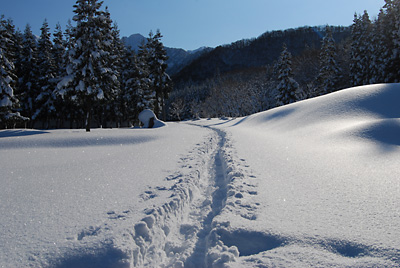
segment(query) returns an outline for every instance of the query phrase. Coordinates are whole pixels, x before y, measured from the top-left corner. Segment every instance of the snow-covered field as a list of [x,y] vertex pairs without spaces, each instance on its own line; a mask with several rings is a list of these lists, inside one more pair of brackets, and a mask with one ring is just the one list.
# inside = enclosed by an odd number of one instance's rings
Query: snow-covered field
[[82,130],[0,130],[0,267],[265,267],[400,267],[400,84],[352,88],[238,119],[206,119],[181,123],[169,123],[164,127],[153,129],[97,129],[87,133]]

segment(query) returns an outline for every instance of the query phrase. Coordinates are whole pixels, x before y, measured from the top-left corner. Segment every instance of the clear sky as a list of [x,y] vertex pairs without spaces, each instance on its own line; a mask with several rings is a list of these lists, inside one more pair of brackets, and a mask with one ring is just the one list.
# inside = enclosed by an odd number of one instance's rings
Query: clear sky
[[[266,31],[281,30],[303,26],[332,25],[340,25],[347,26],[351,24],[355,13],[361,14],[366,9],[371,18],[375,18],[384,4],[384,0],[104,0],[103,7],[108,6],[113,20],[117,23],[121,33],[121,37],[137,33],[147,36],[150,31],[159,29],[164,36],[162,40],[165,46],[188,49],[194,49],[204,46],[214,47],[219,45],[226,44],[245,38],[257,37]],[[64,30],[68,20],[73,17],[73,6],[77,0],[0,0],[0,14],[12,19],[17,28],[23,31],[28,22],[34,34],[39,35],[41,26],[46,17],[52,33],[58,21]]]

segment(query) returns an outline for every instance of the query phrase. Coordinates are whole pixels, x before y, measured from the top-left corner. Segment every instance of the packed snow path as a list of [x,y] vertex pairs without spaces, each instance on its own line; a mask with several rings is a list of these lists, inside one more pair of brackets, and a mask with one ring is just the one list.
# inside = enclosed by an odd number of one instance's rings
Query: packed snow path
[[[235,187],[231,182],[242,176],[236,169],[235,165],[229,154],[229,145],[227,141],[225,131],[213,129],[213,133],[194,153],[182,159],[184,164],[187,159],[191,160],[190,170],[188,174],[179,173],[172,175],[171,179],[180,178],[173,188],[172,201],[165,204],[161,208],[149,210],[149,216],[143,218],[142,222],[135,225],[135,241],[139,248],[134,254],[134,266],[187,267],[218,267],[233,260],[240,255],[236,246],[226,246],[220,237],[230,236],[225,227],[229,227],[229,222],[221,223],[215,220],[226,206],[229,195],[239,199],[243,196],[240,191],[236,192]],[[255,217],[246,213],[241,216],[248,218]]]

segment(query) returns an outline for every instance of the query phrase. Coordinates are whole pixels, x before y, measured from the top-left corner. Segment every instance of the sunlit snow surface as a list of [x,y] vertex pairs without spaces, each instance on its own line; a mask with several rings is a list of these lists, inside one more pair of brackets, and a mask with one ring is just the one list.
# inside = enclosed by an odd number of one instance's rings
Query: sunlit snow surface
[[364,86],[345,90],[238,119],[216,119],[174,123],[158,129],[98,129],[89,133],[79,130],[0,130],[1,185],[0,195],[0,267],[239,267],[400,267],[400,84]]

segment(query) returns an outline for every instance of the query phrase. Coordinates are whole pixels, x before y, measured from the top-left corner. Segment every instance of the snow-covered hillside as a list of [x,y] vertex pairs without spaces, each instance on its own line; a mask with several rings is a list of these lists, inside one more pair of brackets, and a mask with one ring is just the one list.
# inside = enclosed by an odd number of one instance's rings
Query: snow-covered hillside
[[266,267],[400,267],[400,173],[398,167],[400,160],[400,84],[357,87],[263,112],[245,118],[200,120],[182,123],[170,123],[165,127],[154,129],[99,129],[88,133],[78,130],[5,130],[0,132],[1,171],[0,206],[0,267]]

